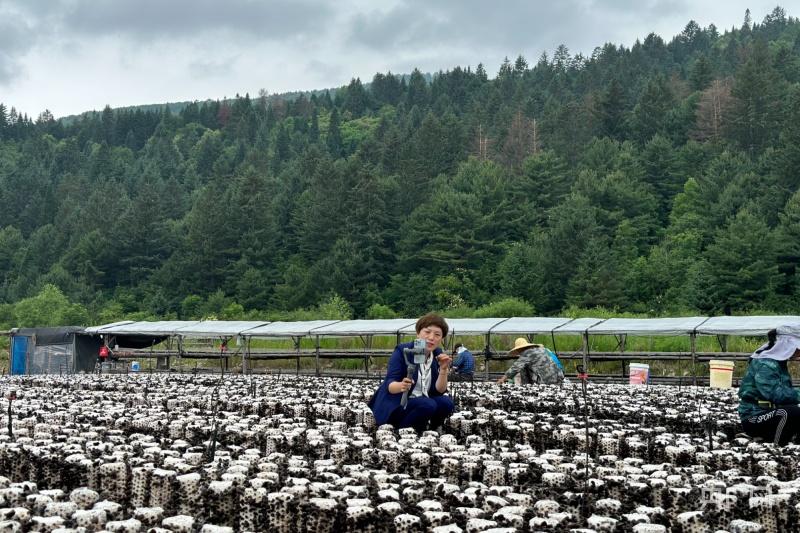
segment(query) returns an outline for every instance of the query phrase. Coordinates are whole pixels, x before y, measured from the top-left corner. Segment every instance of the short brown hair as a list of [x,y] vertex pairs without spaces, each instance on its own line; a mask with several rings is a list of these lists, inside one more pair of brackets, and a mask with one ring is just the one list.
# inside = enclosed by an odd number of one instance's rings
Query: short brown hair
[[441,329],[443,338],[447,336],[449,330],[449,326],[444,318],[434,313],[428,313],[420,318],[416,323],[416,332],[419,333],[423,329],[430,326],[436,326]]

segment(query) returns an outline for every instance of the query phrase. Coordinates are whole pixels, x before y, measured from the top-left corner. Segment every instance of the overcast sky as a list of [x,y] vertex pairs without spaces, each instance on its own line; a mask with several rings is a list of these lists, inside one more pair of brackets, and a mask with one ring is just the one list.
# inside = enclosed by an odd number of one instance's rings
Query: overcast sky
[[0,0],[0,102],[34,117],[47,108],[57,117],[105,107],[223,98],[249,92],[254,97],[262,87],[270,93],[338,87],[357,77],[368,83],[376,72],[409,73],[415,66],[426,73],[483,63],[492,78],[506,55],[513,61],[521,53],[532,65],[544,51],[549,54],[562,43],[573,53],[588,53],[607,42],[629,46],[653,31],[668,41],[694,19],[702,28],[714,23],[720,31],[741,25],[747,8],[751,10],[753,21],[759,22],[779,4],[792,16],[799,16],[790,3],[769,0],[459,0]]

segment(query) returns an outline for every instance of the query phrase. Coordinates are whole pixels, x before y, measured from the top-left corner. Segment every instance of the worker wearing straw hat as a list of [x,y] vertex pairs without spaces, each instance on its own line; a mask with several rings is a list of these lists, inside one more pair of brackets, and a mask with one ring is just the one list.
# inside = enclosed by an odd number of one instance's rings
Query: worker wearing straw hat
[[800,358],[800,323],[781,326],[768,332],[768,342],[755,351],[750,359],[746,373],[740,384],[739,391],[740,402],[738,410],[744,431],[750,436],[764,438],[778,445],[784,445],[800,434],[800,391],[793,387],[787,364],[788,360],[796,360]]
[[561,384],[565,378],[563,372],[548,354],[543,345],[532,343],[524,338],[517,338],[513,348],[509,351],[509,355],[520,355],[517,359],[501,378],[497,382],[502,383],[508,380],[513,380],[516,375],[520,374],[522,384],[538,383],[543,384]]

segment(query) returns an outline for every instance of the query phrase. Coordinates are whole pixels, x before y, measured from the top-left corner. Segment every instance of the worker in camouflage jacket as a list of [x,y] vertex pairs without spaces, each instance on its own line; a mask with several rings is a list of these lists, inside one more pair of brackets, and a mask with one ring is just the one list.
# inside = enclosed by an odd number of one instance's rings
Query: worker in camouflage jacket
[[752,437],[759,437],[778,445],[784,445],[800,436],[800,391],[792,386],[792,382],[787,365],[788,361],[800,358],[800,324],[789,324],[770,331],[768,335],[768,342],[755,351],[750,359],[746,373],[741,382],[738,393],[740,400],[738,411],[744,431]]
[[521,384],[561,384],[565,378],[563,372],[553,360],[542,345],[528,342],[526,338],[517,338],[514,347],[509,351],[509,355],[519,354],[518,358],[497,382],[502,383],[508,380],[513,380],[518,374],[521,378]]

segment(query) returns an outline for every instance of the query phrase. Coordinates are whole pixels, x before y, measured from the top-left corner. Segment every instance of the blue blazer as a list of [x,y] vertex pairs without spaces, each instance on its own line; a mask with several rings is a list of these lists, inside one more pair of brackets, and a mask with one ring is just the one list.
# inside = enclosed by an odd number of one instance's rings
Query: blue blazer
[[[372,410],[378,425],[387,424],[391,415],[400,405],[402,393],[393,394],[388,391],[388,385],[395,381],[400,381],[407,376],[407,367],[403,353],[403,348],[413,348],[413,342],[400,344],[395,347],[388,364],[387,375],[368,404]],[[435,385],[439,375],[439,366],[436,357],[442,353],[442,348],[437,348],[433,353],[433,360],[431,366],[431,383],[428,393],[429,397],[442,396],[436,389]]]

